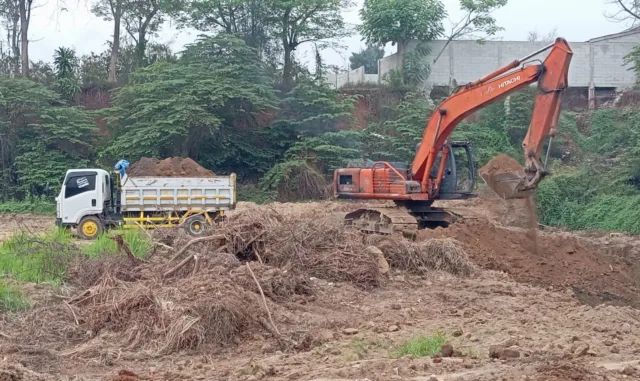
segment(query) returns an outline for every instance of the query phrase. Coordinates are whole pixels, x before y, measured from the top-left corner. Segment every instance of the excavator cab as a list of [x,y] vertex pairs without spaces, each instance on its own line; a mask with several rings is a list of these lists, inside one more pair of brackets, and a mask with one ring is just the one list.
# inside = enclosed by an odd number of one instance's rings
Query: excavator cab
[[[469,142],[459,141],[454,141],[449,144],[449,158],[446,164],[445,172],[440,185],[440,192],[439,199],[444,200],[465,199],[477,196],[471,192],[475,189],[476,181],[476,175],[475,162],[471,153],[471,148]],[[431,172],[432,178],[436,178],[438,173]],[[439,159],[434,167],[438,168],[440,163]]]
[[[448,159],[446,163],[438,198],[444,200],[473,198],[477,196],[473,193],[476,183],[476,176],[475,161],[472,154],[469,142],[463,141],[454,141],[447,144],[448,148]],[[430,175],[431,179],[436,179],[443,151],[442,149],[438,154]]]

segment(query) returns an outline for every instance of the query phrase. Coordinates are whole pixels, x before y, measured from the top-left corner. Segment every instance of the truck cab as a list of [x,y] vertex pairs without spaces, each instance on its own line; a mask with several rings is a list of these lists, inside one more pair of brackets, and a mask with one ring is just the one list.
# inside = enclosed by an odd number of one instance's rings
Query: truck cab
[[105,223],[100,219],[107,216],[112,199],[113,181],[110,174],[106,171],[101,169],[72,169],[67,171],[59,194],[56,198],[56,225],[77,228],[80,235],[87,238],[97,237],[103,231]]

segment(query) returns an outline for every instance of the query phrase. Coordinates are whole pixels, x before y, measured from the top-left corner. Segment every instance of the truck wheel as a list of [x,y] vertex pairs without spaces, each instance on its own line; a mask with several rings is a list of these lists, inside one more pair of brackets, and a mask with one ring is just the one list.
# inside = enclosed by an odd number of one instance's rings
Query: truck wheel
[[83,240],[84,239],[91,240],[96,239],[99,235],[103,233],[104,229],[104,225],[100,219],[94,216],[86,216],[79,223],[77,228],[77,232]]
[[206,222],[206,218],[202,215],[194,215],[186,219],[184,227],[187,233],[192,236],[200,236],[204,233]]

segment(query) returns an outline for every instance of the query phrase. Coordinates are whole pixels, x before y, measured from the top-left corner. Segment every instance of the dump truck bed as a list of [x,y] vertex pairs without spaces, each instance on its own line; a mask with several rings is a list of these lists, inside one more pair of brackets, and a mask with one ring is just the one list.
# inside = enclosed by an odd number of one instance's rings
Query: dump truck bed
[[122,197],[121,204],[123,212],[150,211],[188,211],[192,210],[209,211],[231,210],[235,208],[236,202],[236,177],[234,173],[228,176],[219,176],[203,178],[153,177],[132,177],[124,176],[121,181]]

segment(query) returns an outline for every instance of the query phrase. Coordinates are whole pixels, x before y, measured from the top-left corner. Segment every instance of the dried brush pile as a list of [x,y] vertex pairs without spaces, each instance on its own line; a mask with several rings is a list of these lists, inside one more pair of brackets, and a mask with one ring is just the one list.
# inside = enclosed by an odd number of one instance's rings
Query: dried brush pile
[[360,288],[369,289],[380,285],[382,279],[378,267],[377,260],[368,253],[361,234],[353,229],[346,228],[340,220],[328,217],[321,220],[282,215],[275,210],[267,207],[259,207],[237,214],[221,231],[232,252],[244,259],[258,261],[267,265],[280,268],[290,268],[317,278],[338,282],[348,282]]
[[[378,258],[367,248],[371,245],[379,246],[392,267],[419,274],[434,270],[468,276],[472,266],[463,250],[452,240],[433,240],[417,243],[387,238],[365,237],[356,230],[343,226],[342,221],[331,217],[323,218],[321,211],[311,218],[307,216],[284,215],[270,207],[255,207],[232,216],[210,236],[187,240],[183,237],[165,241],[174,244],[172,249],[141,262],[124,257],[75,262],[68,270],[74,286],[81,291],[59,305],[56,314],[66,314],[66,324],[75,328],[68,334],[78,346],[61,356],[88,358],[112,358],[122,352],[154,356],[211,345],[224,347],[257,330],[270,332],[284,348],[303,348],[307,343],[305,336],[293,338],[299,332],[288,330],[286,335],[277,328],[291,323],[290,303],[311,301],[316,293],[310,277],[336,282],[347,282],[361,289],[375,288],[384,281],[379,268]],[[32,325],[40,327],[43,332],[54,325],[35,316]]]
[[[67,302],[68,307],[79,324],[97,339],[107,334],[108,339],[96,340],[95,345],[82,345],[73,350],[62,353],[64,357],[99,358],[115,344],[123,352],[141,352],[151,356],[166,354],[187,349],[196,349],[206,345],[224,346],[233,343],[246,332],[265,329],[272,331],[274,326],[268,324],[268,311],[280,309],[277,303],[307,298],[314,293],[307,277],[293,271],[274,268],[256,263],[251,264],[253,276],[247,266],[230,265],[202,266],[196,274],[189,273],[185,276],[172,276],[169,280],[158,277],[144,277],[132,282],[118,279],[108,269],[96,283]],[[143,264],[145,274],[161,273],[160,265]],[[261,290],[267,298],[261,299]]]
[[[164,257],[155,255],[149,262],[128,263],[126,258],[97,260],[95,267],[82,260],[70,268],[76,286],[84,290],[65,302],[75,321],[100,342],[115,340],[124,351],[142,351],[151,355],[168,353],[185,349],[195,349],[205,345],[227,345],[249,331],[267,330],[287,345],[298,345],[280,334],[273,316],[287,303],[307,300],[315,294],[310,278],[314,277],[337,282],[349,282],[363,290],[378,286],[382,280],[377,261],[368,251],[361,235],[356,231],[346,228],[337,220],[314,220],[282,215],[269,207],[258,207],[233,216],[211,236],[193,239],[185,243],[180,238],[172,243],[183,246]],[[95,358],[100,350],[86,345],[64,355]],[[112,338],[98,340],[104,334]]]
[[39,374],[28,369],[19,364],[15,363],[10,363],[3,361],[0,364],[0,380],[5,381],[45,381],[54,380],[58,378],[49,375]]
[[432,271],[442,271],[461,276],[469,276],[474,267],[467,254],[458,242],[452,239],[434,239],[418,242],[412,242],[404,240],[394,240],[376,237],[371,237],[369,240],[371,244],[376,246],[382,250],[386,259],[391,267],[399,269],[416,274],[426,274]]

